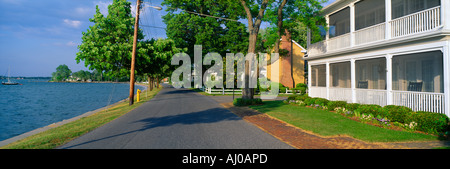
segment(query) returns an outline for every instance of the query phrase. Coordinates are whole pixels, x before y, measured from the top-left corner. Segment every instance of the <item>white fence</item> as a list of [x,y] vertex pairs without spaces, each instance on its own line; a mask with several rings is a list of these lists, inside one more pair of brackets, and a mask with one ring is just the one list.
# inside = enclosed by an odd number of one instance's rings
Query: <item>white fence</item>
[[223,94],[221,95],[229,94],[233,94],[234,91],[234,94],[242,94],[242,89],[224,89],[226,88],[219,89],[205,88],[201,88],[201,90],[209,94]]
[[440,26],[441,25],[440,12],[440,6],[432,8],[426,10],[415,13],[398,18],[391,21],[390,20],[391,28],[391,35],[392,37],[396,37],[418,33],[426,31],[431,30]]
[[414,111],[427,111],[431,112],[444,113],[444,94],[442,93],[437,93],[419,92],[393,91],[393,103],[394,105],[398,105],[405,106],[410,108]]

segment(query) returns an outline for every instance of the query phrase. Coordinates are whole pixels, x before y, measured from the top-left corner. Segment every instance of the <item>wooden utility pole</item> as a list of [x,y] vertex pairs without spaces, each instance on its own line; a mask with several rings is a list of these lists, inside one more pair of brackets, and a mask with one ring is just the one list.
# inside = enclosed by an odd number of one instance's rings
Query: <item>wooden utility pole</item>
[[137,40],[139,25],[139,20],[140,2],[142,0],[137,0],[136,9],[136,14],[134,32],[133,44],[132,55],[131,65],[130,76],[130,87],[129,100],[129,104],[130,106],[133,105],[134,101],[134,97],[135,77],[134,78],[135,72],[135,64],[136,52]]

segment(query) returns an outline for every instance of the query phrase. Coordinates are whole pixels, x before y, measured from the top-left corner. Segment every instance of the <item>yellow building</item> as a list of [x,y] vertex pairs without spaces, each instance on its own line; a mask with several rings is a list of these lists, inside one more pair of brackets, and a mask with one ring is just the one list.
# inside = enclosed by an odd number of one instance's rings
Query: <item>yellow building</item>
[[[280,56],[278,60],[271,64],[270,63],[270,56],[268,56],[267,76],[270,80],[274,82],[278,82],[285,86],[290,88],[294,88],[296,84],[302,83],[306,83],[305,74],[305,63],[303,59],[304,55],[305,55],[306,51],[303,47],[293,40],[291,40],[290,35],[282,36],[280,44],[280,50],[284,49],[288,51],[288,55],[287,53],[286,56]],[[275,79],[270,79],[271,75],[271,69],[274,64],[278,64],[279,72],[279,80]]]

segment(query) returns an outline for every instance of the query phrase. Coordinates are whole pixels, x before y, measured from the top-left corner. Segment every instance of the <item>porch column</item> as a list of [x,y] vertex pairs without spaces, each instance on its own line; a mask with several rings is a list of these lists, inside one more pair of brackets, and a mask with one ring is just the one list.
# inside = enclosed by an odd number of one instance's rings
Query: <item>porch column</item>
[[326,99],[329,99],[330,97],[329,93],[330,83],[330,66],[329,62],[326,62]]
[[391,0],[385,0],[385,39],[390,39],[391,37],[391,27],[390,22],[392,19],[391,4]]
[[393,104],[392,95],[392,56],[391,54],[387,54],[386,57],[386,101],[387,101],[386,105],[391,105]]
[[449,50],[450,41],[447,41],[446,45],[443,48],[443,68],[444,92],[444,112],[449,118],[450,116],[450,57],[450,48]]
[[445,27],[442,29],[446,30],[450,30],[450,10],[447,9],[450,9],[450,1],[446,0],[441,0],[441,10],[440,8],[441,14],[441,19],[442,25]]
[[356,73],[355,64],[355,59],[352,58],[350,61],[351,65],[351,81],[352,97],[352,103],[357,103],[356,92],[356,75],[355,71]]
[[308,76],[307,81],[308,85],[307,83],[308,87],[308,94],[309,96],[311,92],[310,89],[311,91],[312,81],[313,80],[312,77],[311,72],[312,72],[311,68],[311,64],[308,62],[307,61],[308,65]]
[[350,9],[350,47],[355,46],[355,34],[354,36],[355,28],[355,7],[354,3],[352,3],[349,5]]
[[388,54],[384,57],[386,57],[386,83],[387,97],[386,96],[387,103],[385,104],[389,105],[392,105],[393,103],[392,86],[392,59],[393,55],[389,54]]

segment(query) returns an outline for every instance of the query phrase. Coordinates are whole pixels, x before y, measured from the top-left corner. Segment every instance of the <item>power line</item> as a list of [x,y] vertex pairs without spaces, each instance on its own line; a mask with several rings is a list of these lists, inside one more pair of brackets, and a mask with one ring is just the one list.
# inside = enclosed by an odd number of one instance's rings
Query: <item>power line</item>
[[141,25],[139,26],[149,27],[162,29],[166,29],[167,28],[155,26],[147,25]]

